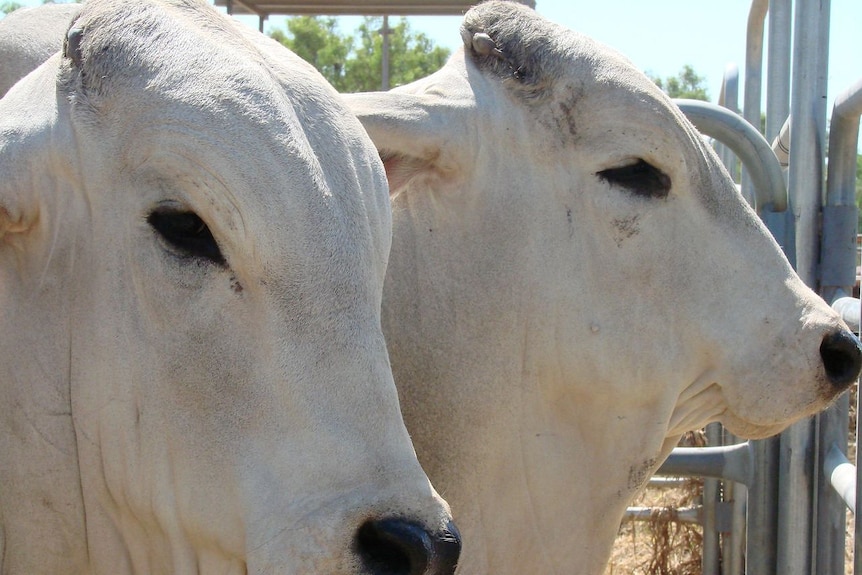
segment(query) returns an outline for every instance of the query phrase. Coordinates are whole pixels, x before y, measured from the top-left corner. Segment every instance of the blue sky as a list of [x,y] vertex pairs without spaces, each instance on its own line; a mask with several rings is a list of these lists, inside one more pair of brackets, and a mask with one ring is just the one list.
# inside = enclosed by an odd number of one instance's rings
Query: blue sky
[[[706,84],[713,102],[717,99],[724,71],[728,63],[736,63],[743,74],[746,30],[750,0],[601,0],[597,1],[557,0],[537,0],[537,10],[546,17],[569,28],[585,33],[623,53],[641,69],[663,78],[677,74],[685,64],[690,64],[701,75],[706,77]],[[831,0],[831,19],[828,103],[828,115],[835,97],[862,78],[862,0]],[[458,30],[460,16],[447,17],[414,17],[410,19],[412,29],[428,34],[437,44],[454,49],[461,45]],[[345,17],[340,20],[340,31],[349,34],[362,20],[357,17]],[[286,17],[274,16],[266,25],[283,27]],[[257,17],[240,18],[256,29]],[[40,4],[42,0],[17,0],[26,5]]]
[[[537,12],[560,24],[591,36],[623,53],[641,69],[661,77],[676,75],[688,63],[701,75],[706,77],[708,90],[714,102],[718,96],[724,71],[728,63],[736,63],[743,74],[746,30],[751,0],[601,0],[597,1],[557,0],[537,0]],[[831,0],[831,21],[828,105],[830,114],[834,98],[862,77],[862,0]],[[438,44],[454,49],[460,45],[458,30],[461,17],[414,17],[409,19],[414,30],[425,32]],[[360,18],[343,18],[340,25],[341,32],[349,32],[358,25]],[[272,17],[269,25],[284,26],[285,17]],[[256,27],[257,21],[255,17],[249,21]]]

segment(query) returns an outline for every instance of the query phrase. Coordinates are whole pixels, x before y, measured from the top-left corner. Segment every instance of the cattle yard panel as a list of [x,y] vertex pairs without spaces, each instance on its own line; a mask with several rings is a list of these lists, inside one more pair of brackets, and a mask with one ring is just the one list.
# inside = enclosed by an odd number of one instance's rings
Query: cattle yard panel
[[[749,16],[743,117],[754,127],[760,127],[764,19],[768,16],[769,29],[765,135],[783,161],[765,160],[787,168],[787,210],[779,202],[758,206],[766,195],[760,179],[750,178],[752,162],[743,158],[742,187],[804,281],[813,287],[859,331],[860,301],[852,296],[858,262],[855,195],[856,159],[862,103],[862,79],[836,99],[828,143],[830,166],[828,178],[824,178],[826,155],[826,87],[830,9],[830,0],[798,0],[792,13],[792,0],[753,0]],[[850,398],[845,393],[833,407],[819,415],[797,423],[779,437],[711,448],[677,448],[660,470],[663,475],[706,477],[702,508],[687,510],[684,520],[700,522],[704,529],[703,575],[734,575],[743,571],[743,548],[745,572],[758,575],[843,575],[845,571],[845,509],[855,510],[856,499],[862,495],[862,457],[858,454],[855,468],[846,458]],[[734,67],[727,67],[719,103],[736,111],[737,73]],[[854,574],[862,575],[862,518],[855,514]],[[707,427],[711,445],[736,442],[716,426]],[[726,134],[705,129],[701,121],[700,130],[722,141],[718,152],[729,149]],[[747,520],[745,528],[727,527],[745,512]],[[724,524],[720,558],[717,529],[719,523]],[[727,167],[734,174],[733,162],[721,153]],[[635,519],[646,511],[632,509]],[[719,484],[725,494],[723,502],[718,495]],[[856,438],[861,424],[857,416]]]

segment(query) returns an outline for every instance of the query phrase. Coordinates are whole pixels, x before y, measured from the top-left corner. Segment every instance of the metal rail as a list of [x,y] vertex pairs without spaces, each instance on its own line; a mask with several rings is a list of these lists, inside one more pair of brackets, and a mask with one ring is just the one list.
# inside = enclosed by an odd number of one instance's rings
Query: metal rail
[[787,207],[787,194],[783,174],[773,151],[762,135],[750,124],[738,115],[718,105],[696,100],[678,99],[674,101],[699,131],[718,140],[733,150],[741,160],[751,175],[755,190],[756,208],[759,212],[767,207],[774,212],[784,211]]

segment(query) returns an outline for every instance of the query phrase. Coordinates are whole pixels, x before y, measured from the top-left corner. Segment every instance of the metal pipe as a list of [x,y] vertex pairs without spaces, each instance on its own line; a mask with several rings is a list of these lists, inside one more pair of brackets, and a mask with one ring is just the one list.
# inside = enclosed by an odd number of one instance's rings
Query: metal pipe
[[862,78],[836,98],[831,118],[829,140],[829,176],[827,186],[827,198],[832,198],[834,205],[855,205],[856,162],[860,120],[862,113]]
[[[720,500],[719,480],[705,477],[702,497],[703,505],[703,529],[702,552],[702,575],[719,575],[720,569],[720,561],[719,538],[717,517]],[[711,445],[721,446],[721,426],[717,423],[713,423],[706,426],[707,441]]]
[[[780,438],[774,437],[752,442],[755,455],[754,479],[749,488],[747,523],[746,567],[748,573],[760,575],[776,575],[777,553]],[[790,76],[792,25],[792,0],[770,0],[768,10],[768,28],[766,64],[766,140],[770,141],[777,136],[783,123],[790,113]],[[790,262],[795,266],[795,239],[792,210],[788,209],[781,213],[773,213],[766,208],[762,214],[765,223],[784,251]]]
[[860,329],[860,310],[862,306],[859,299],[852,297],[842,297],[835,300],[832,304],[832,308],[841,315],[842,319],[848,326],[851,330],[858,334]]
[[[839,477],[833,477],[832,469],[827,473],[822,473],[834,459],[833,448],[840,453],[846,453],[849,422],[849,395],[844,393],[832,406],[817,417],[819,427],[818,448],[817,478],[816,505],[814,512],[815,558],[815,572],[827,574],[844,572],[845,555],[846,501],[841,493],[835,490],[833,482],[847,473],[846,467],[839,470]],[[855,468],[850,473],[855,483]]]
[[831,484],[846,505],[849,510],[855,514],[856,496],[856,468],[847,458],[837,445],[832,444],[829,449],[823,468],[824,474],[829,479]]
[[750,124],[759,130],[760,126],[760,112],[763,69],[763,53],[764,21],[770,4],[769,0],[753,0],[749,13],[747,31],[743,116]]
[[[768,12],[769,25],[767,63],[766,110],[766,139],[771,142],[778,134],[783,124],[790,114],[791,50],[792,38],[792,0],[770,0]],[[764,221],[781,247],[793,267],[796,268],[795,242],[796,244],[795,225],[792,209],[780,214],[774,214],[765,209],[762,215]],[[771,564],[774,571],[774,560],[765,560],[759,566],[764,568]],[[771,505],[768,512],[774,517],[777,506]],[[754,515],[756,524],[759,511],[757,509],[748,512]],[[773,477],[772,482],[777,494],[777,477]],[[773,519],[771,524],[776,525],[778,521]],[[757,549],[767,549],[761,544]],[[755,563],[760,560],[755,556]]]
[[[770,0],[752,0],[747,25],[746,51],[744,77],[743,116],[756,130],[761,131],[761,101],[763,66],[763,52],[764,24]],[[743,196],[747,198],[754,197],[753,183],[746,167],[744,165],[741,174],[741,188]]]
[[776,564],[776,572],[782,574],[811,575],[811,502],[813,490],[813,457],[814,447],[813,419],[806,418],[783,433],[781,437],[780,470]]
[[676,447],[658,470],[656,474],[680,477],[704,477],[727,480],[745,484],[750,484],[753,462],[751,447],[748,441],[734,445],[710,447]]
[[829,139],[829,165],[826,190],[826,204],[823,215],[823,237],[821,245],[821,295],[828,301],[851,294],[856,279],[857,253],[856,242],[858,211],[855,200],[856,172],[860,117],[862,113],[862,78],[836,98],[831,117]]
[[791,143],[791,131],[792,119],[787,117],[778,134],[772,141],[771,147],[779,163],[782,168],[787,168],[789,164],[789,158]]
[[703,524],[703,508],[700,506],[678,508],[668,507],[659,507],[661,508],[633,506],[634,507],[628,507],[624,516],[624,521],[648,521],[653,519],[657,516],[666,518],[671,521],[682,523],[697,524]]
[[[791,113],[793,120],[793,143],[791,147],[788,177],[790,203],[796,223],[796,270],[806,284],[815,289],[819,241],[818,226],[823,188],[826,86],[827,67],[823,55],[828,53],[828,24],[830,0],[797,0],[795,5]],[[815,461],[817,450],[813,421],[807,419],[792,426],[782,434],[781,469],[782,473],[779,488],[777,571],[785,575],[810,575],[814,570],[814,527],[812,519],[816,517],[815,498],[819,468]]]
[[[718,100],[718,105],[735,113],[739,113],[739,71],[737,65],[732,62],[726,65],[722,80],[721,88]],[[721,160],[734,182],[737,182],[738,161],[736,157],[724,142],[719,141],[715,143],[714,147]],[[750,196],[745,199],[753,205],[754,203]]]
[[[814,212],[801,220],[811,226],[814,237],[812,243],[800,233],[797,237],[797,247],[807,244],[815,250],[809,273],[819,271],[819,294],[830,302],[838,295],[850,295],[855,278],[855,261],[856,215],[855,202],[851,198],[850,205],[842,201],[840,195],[830,198],[827,192],[823,175],[825,170],[827,110],[826,105],[831,5],[830,0],[824,0],[816,6],[818,17],[806,23],[816,35],[817,46],[809,56],[813,68],[808,79],[812,84],[805,87],[810,97],[811,129],[816,138],[811,140],[820,147],[815,149],[816,155],[811,161],[819,164],[821,178],[815,182],[820,186],[810,189],[809,206],[821,209],[820,213]],[[844,503],[821,473],[822,463],[826,458],[828,447],[836,442],[846,452],[849,417],[849,400],[845,393],[829,409],[816,416],[818,442],[814,470],[815,493],[812,505],[813,572],[831,573],[844,572],[846,510]],[[790,176],[792,181],[794,156],[791,148]],[[795,108],[791,113],[794,117],[794,132],[798,135]],[[800,270],[804,261],[797,251]],[[817,237],[818,230],[822,230],[822,237]]]
[[692,482],[691,478],[652,476],[648,483],[648,488],[663,489],[672,489],[684,487]]
[[745,562],[746,528],[746,516],[748,491],[746,485],[739,483],[734,483],[727,486],[730,490],[731,510],[731,531],[727,537],[728,541],[728,555],[726,574],[731,575],[743,575]]
[[756,208],[758,212],[767,207],[774,212],[780,212],[787,208],[787,196],[783,174],[774,153],[762,135],[741,117],[726,109],[710,103],[696,100],[678,99],[674,101],[699,131],[726,144],[737,154],[751,174],[756,193]]
[[792,37],[792,0],[770,0],[768,9],[769,27],[767,59],[766,131],[766,138],[771,141],[778,133],[790,112],[791,49]]

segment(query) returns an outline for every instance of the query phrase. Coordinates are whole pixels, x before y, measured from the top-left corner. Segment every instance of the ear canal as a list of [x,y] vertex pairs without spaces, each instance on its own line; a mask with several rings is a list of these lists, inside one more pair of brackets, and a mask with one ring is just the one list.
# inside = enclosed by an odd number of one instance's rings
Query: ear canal
[[413,94],[394,92],[375,92],[343,95],[347,105],[360,121],[381,155],[389,182],[391,196],[397,195],[406,184],[419,174],[433,171],[450,174],[464,168],[464,164],[470,156],[467,152],[470,107],[429,94]]

